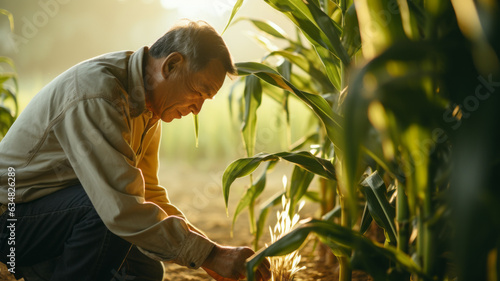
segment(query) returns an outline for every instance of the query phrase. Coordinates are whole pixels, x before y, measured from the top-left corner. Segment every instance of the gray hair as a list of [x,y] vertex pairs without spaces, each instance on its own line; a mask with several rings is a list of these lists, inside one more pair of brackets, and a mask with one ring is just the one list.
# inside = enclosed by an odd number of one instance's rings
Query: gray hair
[[229,52],[225,43],[220,35],[207,23],[203,21],[188,21],[184,24],[175,26],[153,44],[148,51],[153,58],[163,58],[174,52],[179,52],[188,60],[190,69],[194,72],[202,70],[208,63],[211,59],[218,59],[224,67],[227,73],[232,74],[236,74],[236,70]]

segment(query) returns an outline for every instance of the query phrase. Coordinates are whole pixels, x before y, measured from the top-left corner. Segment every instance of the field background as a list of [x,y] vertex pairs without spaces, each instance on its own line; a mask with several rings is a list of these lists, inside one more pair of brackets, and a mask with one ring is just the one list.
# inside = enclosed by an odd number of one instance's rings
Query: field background
[[[123,50],[136,50],[142,46],[151,44],[177,22],[184,18],[205,20],[220,32],[224,29],[235,0],[184,0],[181,7],[171,1],[147,0],[138,1],[122,0],[54,1],[3,1],[1,8],[9,11],[14,15],[15,27],[14,33],[10,32],[7,18],[0,17],[0,38],[5,41],[0,46],[0,54],[12,58],[19,76],[19,92],[18,97],[21,111],[41,88],[62,72],[79,62],[104,53]],[[161,147],[161,182],[167,188],[171,201],[182,209],[188,218],[216,242],[229,245],[251,245],[246,211],[242,213],[235,228],[234,236],[230,238],[230,228],[233,214],[238,200],[248,184],[248,179],[237,180],[232,188],[228,218],[224,206],[221,187],[222,172],[230,162],[245,155],[238,124],[229,112],[228,95],[234,81],[228,78],[214,100],[206,102],[200,116],[199,147],[195,145],[194,123],[191,115],[163,126],[163,137]],[[284,150],[288,144],[285,138],[284,115],[275,113],[279,104],[264,101],[259,111],[259,130],[256,143],[256,151],[276,152]],[[238,22],[229,28],[223,35],[235,62],[246,61],[259,61],[266,51],[252,38],[257,31],[247,22]],[[294,34],[294,29],[284,17],[269,7],[262,1],[249,0],[244,3],[238,14],[239,17],[250,17],[258,19],[271,19],[282,27],[288,27],[287,32]],[[308,131],[309,110],[292,100],[291,141],[296,140]],[[193,271],[173,265],[167,265],[167,280],[211,280],[202,270]],[[282,190],[281,180],[283,175],[291,176],[291,166],[283,163],[278,166],[269,179],[270,183],[261,198],[266,198]],[[321,280],[321,276],[328,276],[335,271],[324,267],[314,274],[310,272],[298,280]],[[6,276],[3,266],[0,271],[0,280],[13,280]],[[312,215],[312,211],[304,210],[304,216]],[[270,223],[274,224],[275,216],[270,215]],[[265,233],[264,241],[269,240],[269,234]],[[307,262],[314,262],[314,257],[310,256]]]

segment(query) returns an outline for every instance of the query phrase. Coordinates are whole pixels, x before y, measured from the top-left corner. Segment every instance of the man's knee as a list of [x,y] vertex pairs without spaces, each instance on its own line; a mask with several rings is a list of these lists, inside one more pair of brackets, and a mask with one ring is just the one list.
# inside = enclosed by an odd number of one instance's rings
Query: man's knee
[[134,245],[127,256],[125,263],[126,269],[119,270],[123,272],[121,273],[134,278],[135,281],[162,281],[164,278],[164,272],[165,270],[162,263],[159,261],[154,260],[146,256]]

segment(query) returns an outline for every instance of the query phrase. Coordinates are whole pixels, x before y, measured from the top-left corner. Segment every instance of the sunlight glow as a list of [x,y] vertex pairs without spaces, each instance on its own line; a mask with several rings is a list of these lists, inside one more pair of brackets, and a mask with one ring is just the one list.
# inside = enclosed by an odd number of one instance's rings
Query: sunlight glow
[[[307,267],[304,266],[300,267],[298,265],[301,259],[301,254],[300,256],[297,249],[290,254],[282,256],[268,257],[271,267],[272,281],[291,281],[296,273],[301,270]],[[288,233],[295,227],[299,220],[300,216],[297,214],[304,205],[305,201],[302,201],[297,211],[292,218],[289,216],[290,212],[290,200],[283,195],[282,198],[282,211],[277,211],[277,222],[274,228],[269,227],[271,238],[271,243],[275,242]]]
[[176,12],[183,17],[188,18],[195,20],[210,20],[219,19],[227,22],[227,14],[231,12],[236,0],[215,0],[211,1],[201,0],[186,0],[182,1],[172,0],[160,0],[162,7],[167,10]]

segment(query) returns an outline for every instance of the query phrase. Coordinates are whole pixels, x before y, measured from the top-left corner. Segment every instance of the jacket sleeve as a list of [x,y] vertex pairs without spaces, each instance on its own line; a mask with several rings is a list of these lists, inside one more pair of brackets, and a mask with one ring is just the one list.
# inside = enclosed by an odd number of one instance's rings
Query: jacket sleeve
[[145,148],[145,152],[143,157],[138,166],[138,167],[142,172],[145,182],[145,197],[146,201],[156,204],[166,212],[168,216],[174,215],[182,218],[187,222],[189,229],[205,237],[207,236],[200,230],[190,223],[180,209],[170,202],[167,191],[162,185],[160,185],[158,173],[159,173],[159,148],[161,140],[161,124],[160,121],[151,130],[155,130],[154,135],[150,143]]
[[159,170],[159,147],[161,136],[161,125],[158,123],[151,129],[155,131],[151,141],[145,148],[144,156],[139,163],[138,167],[141,171],[143,175],[145,183],[145,201],[157,204],[168,216],[173,215],[185,218],[184,214],[175,206],[170,203],[166,189],[160,185],[158,176]]
[[[117,106],[102,98],[94,98],[77,102],[65,110],[53,128],[56,137],[69,160],[77,176],[102,220],[111,232],[138,246],[151,257],[161,260],[170,261],[192,268],[198,268],[208,256],[214,245],[212,241],[190,230],[185,220],[181,216],[170,215],[159,205],[146,200],[145,179],[140,169],[136,167],[136,154],[125,140],[130,139],[130,131],[127,125],[127,119]],[[148,191],[149,199],[153,199],[159,195],[159,191],[153,187]],[[150,185],[159,187],[156,180]],[[169,203],[165,196],[165,204]]]

